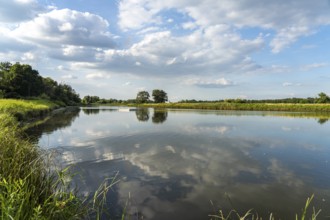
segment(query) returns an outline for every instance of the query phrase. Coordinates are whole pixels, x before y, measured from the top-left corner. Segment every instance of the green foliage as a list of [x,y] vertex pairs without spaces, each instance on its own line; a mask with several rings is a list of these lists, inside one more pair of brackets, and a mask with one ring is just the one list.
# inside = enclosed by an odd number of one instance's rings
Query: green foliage
[[167,101],[168,101],[167,93],[165,91],[157,89],[156,89],[152,91],[152,95],[155,103],[163,103]]
[[0,97],[5,98],[19,98],[36,97],[40,97],[40,96],[49,98],[51,100],[64,102],[67,105],[73,105],[81,102],[78,94],[69,85],[63,84],[59,84],[55,81],[48,77],[44,78],[39,75],[38,71],[33,69],[30,65],[17,63],[13,65],[9,62],[0,63],[0,90],[1,92]]
[[317,95],[320,96],[316,99],[316,103],[330,103],[330,97],[326,94],[322,92]]
[[149,93],[146,91],[141,91],[137,93],[136,100],[137,103],[145,103],[149,101],[149,97],[150,97]]
[[[261,220],[264,218],[260,217],[259,217],[257,213],[253,213],[252,209],[247,211],[244,215],[240,215],[236,210],[232,210],[227,214],[226,214],[221,210],[219,210],[217,214],[211,215],[208,216],[211,217],[211,220],[215,219],[224,220],[250,220]],[[305,220],[307,215],[307,212],[314,197],[314,195],[310,196],[312,197],[307,198],[305,206],[302,210],[301,218],[300,216],[299,218],[297,213],[295,219],[296,220]],[[311,215],[308,219],[312,220],[316,220],[318,215],[320,214],[321,210],[316,211],[314,207],[313,207]],[[268,217],[263,219],[275,220],[275,218],[273,214],[272,213]]]
[[78,195],[76,188],[72,186],[72,174],[70,174],[69,167],[62,170],[57,170],[53,162],[52,156],[49,152],[43,151],[37,146],[26,138],[17,121],[14,115],[19,114],[25,115],[32,111],[37,112],[47,110],[54,106],[51,102],[36,100],[32,101],[10,100],[0,100],[0,201],[0,219],[20,219],[87,219],[94,215],[96,220],[101,218],[106,202],[106,195],[111,186],[116,183],[116,178],[107,179],[95,193],[92,201],[87,200],[88,196],[84,197]]
[[46,158],[42,151],[24,138],[16,120],[10,114],[0,114],[1,127],[0,132],[0,219],[67,219],[78,218],[83,215],[84,211],[81,205],[82,201],[69,190],[69,185],[62,182],[63,175],[61,176],[51,171],[50,167]]
[[214,102],[197,102],[195,103],[160,103],[154,104],[150,103],[141,105],[144,107],[165,108],[171,108],[192,109],[196,109],[219,110],[238,110],[259,111],[278,111],[301,112],[330,112],[330,104],[285,104],[281,103],[277,104],[263,103],[248,103]]
[[47,100],[26,100],[4,99],[0,99],[0,114],[8,114],[16,117],[16,119],[21,120],[31,118],[39,117],[44,115],[56,107],[58,107],[58,105],[54,103]]
[[88,104],[96,103],[100,101],[100,98],[97,96],[92,96],[86,95],[88,96],[84,96],[83,100],[82,98],[82,103],[85,104],[89,105]]

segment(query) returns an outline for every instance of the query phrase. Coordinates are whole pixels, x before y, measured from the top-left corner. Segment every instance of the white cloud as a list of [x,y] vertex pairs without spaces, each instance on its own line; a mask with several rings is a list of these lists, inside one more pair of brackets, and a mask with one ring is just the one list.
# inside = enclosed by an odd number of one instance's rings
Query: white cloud
[[282,50],[287,47],[298,39],[299,37],[304,36],[310,35],[312,32],[309,27],[305,26],[296,26],[298,27],[294,27],[284,28],[278,31],[278,32],[274,39],[270,42],[270,46],[272,47],[272,52],[274,53],[278,53]]
[[21,60],[26,61],[32,61],[36,59],[35,53],[34,55],[32,52],[27,52],[25,53],[24,53],[21,59]]
[[264,41],[260,36],[251,40],[245,40],[225,25],[211,26],[203,30],[197,30],[190,34],[185,36],[174,36],[170,31],[166,31],[146,34],[142,40],[134,44],[129,48],[124,50],[106,49],[100,59],[99,67],[110,70],[113,72],[121,72],[132,73],[138,75],[151,75],[160,76],[171,75],[194,74],[203,75],[224,73],[225,74],[242,71],[247,71],[258,67],[249,56],[252,53],[258,51],[263,47]]
[[62,45],[88,46],[99,47],[113,47],[114,43],[112,35],[108,31],[109,23],[100,16],[86,12],[85,13],[67,9],[63,9],[59,10],[55,9],[46,13],[40,14],[32,20],[20,24],[19,27],[12,32],[13,36],[22,40],[47,47],[58,47]]
[[226,87],[235,85],[236,84],[227,79],[223,78],[219,78],[219,79],[210,80],[194,79],[190,79],[186,81],[186,84],[191,85],[192,85],[204,88],[224,88]]
[[194,22],[187,22],[182,24],[183,29],[190,29],[191,30],[196,28],[199,26]]
[[281,84],[283,85],[281,86],[286,87],[297,86],[301,86],[301,83],[293,83],[289,82],[285,82]]
[[64,75],[60,78],[65,79],[77,79],[78,77],[71,74],[67,74],[69,75]]
[[88,79],[106,79],[110,78],[110,76],[102,73],[89,73],[91,74],[87,74],[86,77]]
[[268,30],[274,30],[276,34],[270,43],[273,52],[277,53],[287,47],[294,42],[300,37],[312,34],[318,26],[330,24],[329,3],[327,0],[312,1],[308,0],[303,0],[299,1],[293,0],[287,0],[269,1],[266,3],[262,0],[246,0],[238,1],[224,0],[220,3],[216,0],[195,1],[185,0],[178,1],[172,0],[165,1],[159,0],[123,0],[120,5],[119,9],[120,25],[122,29],[138,29],[150,24],[155,23],[161,11],[165,11],[169,9],[175,9],[179,12],[187,15],[195,21],[183,24],[184,29],[190,29],[196,25],[203,27],[207,27],[220,24],[228,24],[239,29],[243,27],[257,27]]
[[154,9],[149,10],[148,7],[143,6],[143,1],[125,1],[125,0],[120,2],[119,7],[120,12],[119,17],[119,25],[123,30],[134,29],[138,29],[144,26],[144,24],[157,23],[161,22],[160,21],[155,15],[158,11]]

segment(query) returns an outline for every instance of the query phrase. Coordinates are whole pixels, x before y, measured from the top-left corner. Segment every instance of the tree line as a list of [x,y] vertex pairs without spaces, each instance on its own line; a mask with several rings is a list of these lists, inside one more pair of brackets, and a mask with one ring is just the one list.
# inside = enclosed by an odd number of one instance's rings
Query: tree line
[[[139,91],[134,99],[123,100],[98,98],[98,96],[93,96],[87,95],[81,100],[79,96],[71,86],[63,83],[59,83],[49,77],[44,77],[40,76],[38,71],[32,68],[30,65],[17,63],[13,64],[9,62],[0,62],[0,98],[22,98],[24,99],[34,97],[62,102],[66,105],[73,105],[81,103],[86,104],[98,103],[102,104],[123,103],[121,104],[160,103],[168,102],[168,97],[165,91],[158,89],[154,89],[150,95],[148,91]],[[211,101],[190,99],[191,100],[182,100],[178,103],[201,103],[205,102],[212,103],[217,102],[240,103],[296,103],[302,104],[325,103],[330,103],[330,97],[322,91],[317,97],[299,98],[271,99],[258,100],[236,99],[228,99]]]
[[126,104],[132,104],[151,103],[163,103],[168,101],[168,97],[166,92],[162,90],[158,89],[154,89],[152,92],[152,98],[153,100],[150,99],[150,95],[148,91],[139,91],[137,94],[135,99],[122,100],[112,99],[106,99],[95,96],[87,95],[83,97],[82,102],[84,104],[91,104],[95,103],[104,104],[121,103]]
[[330,98],[326,93],[322,92],[320,93],[319,93],[317,97],[299,98],[294,98],[274,99],[265,99],[259,100],[237,99],[224,99],[209,101],[204,100],[188,99],[179,101],[179,103],[216,103],[220,102],[235,103],[272,103],[277,104],[281,103],[300,104],[315,104],[330,103]]
[[43,78],[45,77],[40,76],[38,71],[32,68],[30,65],[17,63],[13,64],[9,62],[0,62],[0,98],[22,98],[24,99],[34,97],[56,101],[62,102],[66,105],[73,105],[78,104],[82,101],[79,96],[71,86],[63,83],[59,83],[49,77]]

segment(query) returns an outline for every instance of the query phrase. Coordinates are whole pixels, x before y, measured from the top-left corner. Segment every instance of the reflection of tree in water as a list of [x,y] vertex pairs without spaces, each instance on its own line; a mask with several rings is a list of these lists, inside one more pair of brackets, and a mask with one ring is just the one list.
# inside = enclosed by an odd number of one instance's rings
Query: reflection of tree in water
[[156,110],[155,108],[154,113],[152,118],[152,122],[157,124],[160,123],[164,123],[162,122],[166,121],[168,114],[169,113],[165,110]]
[[144,122],[149,120],[149,109],[145,108],[137,108],[135,112],[136,114],[136,116],[139,121],[143,121]]
[[87,108],[83,108],[82,111],[87,115],[95,114],[99,114],[100,113],[100,109],[96,108],[96,109]]
[[115,111],[119,111],[117,109],[99,108],[82,108],[82,110],[84,113],[84,114],[88,115],[99,114],[101,112]]
[[319,118],[318,121],[319,124],[323,124],[327,122],[329,119],[330,118]]
[[50,133],[59,129],[71,126],[72,122],[78,117],[80,110],[78,107],[74,107],[70,108],[67,108],[60,112],[58,112],[50,117],[46,122],[37,125],[26,130],[25,131],[25,132],[28,136],[30,138],[34,141],[38,141],[38,140],[42,135],[44,133]]

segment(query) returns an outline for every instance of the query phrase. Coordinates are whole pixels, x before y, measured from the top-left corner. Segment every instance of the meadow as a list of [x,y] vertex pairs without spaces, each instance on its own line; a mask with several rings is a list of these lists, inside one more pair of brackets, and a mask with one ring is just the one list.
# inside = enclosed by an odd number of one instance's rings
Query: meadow
[[162,108],[166,108],[189,109],[196,109],[219,110],[234,110],[255,111],[277,111],[300,112],[330,112],[330,104],[299,104],[269,103],[240,103],[218,102],[209,102],[211,103],[204,102],[199,103],[153,103],[139,104],[137,105],[143,107]]

